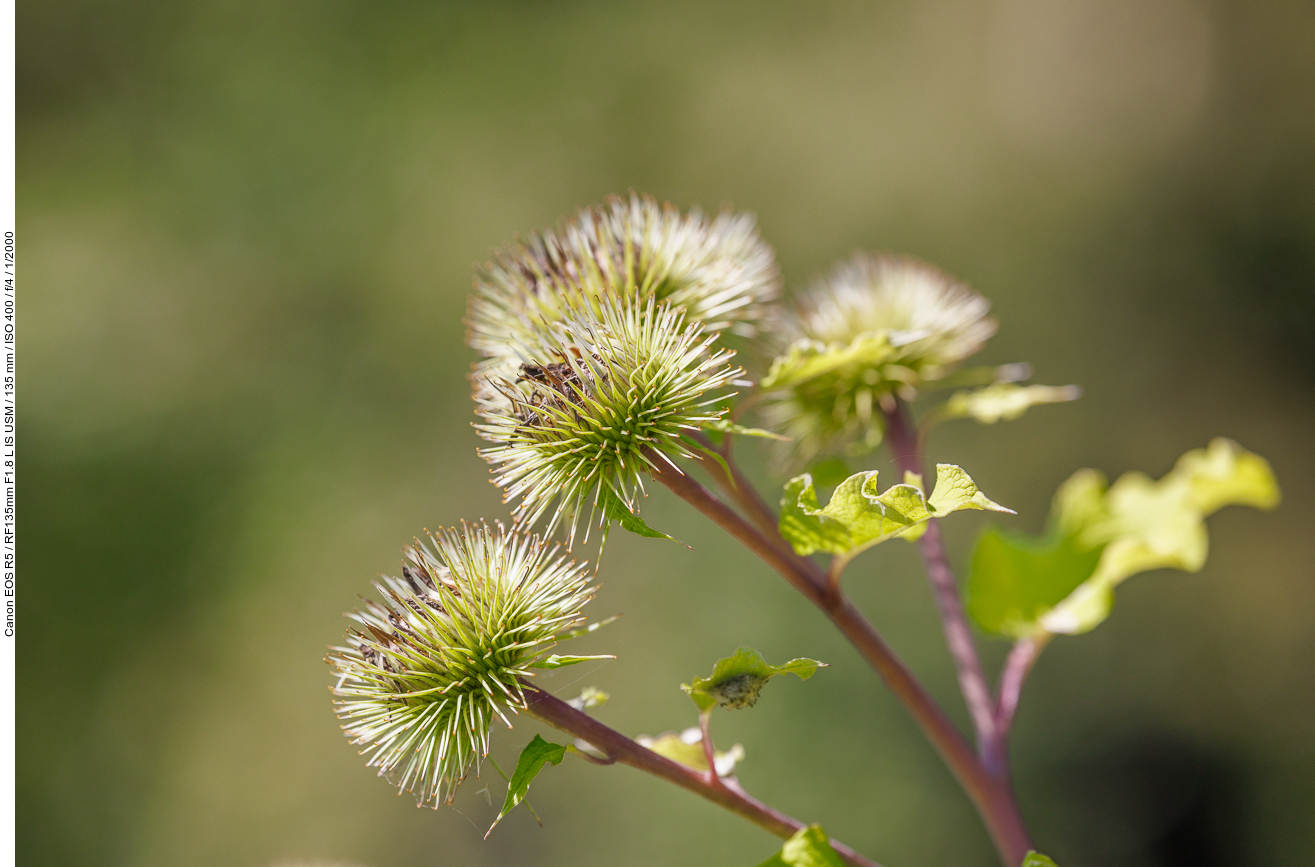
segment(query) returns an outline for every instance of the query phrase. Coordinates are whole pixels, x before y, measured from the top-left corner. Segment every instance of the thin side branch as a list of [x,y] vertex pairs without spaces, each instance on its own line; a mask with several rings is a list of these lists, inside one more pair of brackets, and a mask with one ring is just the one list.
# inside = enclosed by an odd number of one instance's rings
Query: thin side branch
[[[526,710],[529,715],[569,735],[585,741],[606,755],[610,760],[636,768],[673,783],[735,813],[782,839],[786,839],[807,826],[798,820],[777,811],[750,796],[740,787],[712,783],[704,774],[659,755],[550,694],[525,683],[524,693],[528,703]],[[844,861],[853,867],[881,867],[833,838],[830,843]]]
[[997,729],[1002,739],[1007,739],[1018,707],[1022,689],[1027,677],[1041,652],[1053,636],[1047,632],[1043,632],[1034,637],[1021,639],[1016,642],[1008,655],[1001,672],[997,704]]

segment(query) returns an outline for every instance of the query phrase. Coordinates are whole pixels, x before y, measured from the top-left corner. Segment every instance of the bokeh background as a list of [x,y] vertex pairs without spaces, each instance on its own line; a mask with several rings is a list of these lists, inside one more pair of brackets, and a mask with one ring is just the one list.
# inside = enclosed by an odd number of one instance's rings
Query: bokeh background
[[[325,648],[343,633],[342,614],[422,528],[506,513],[476,453],[461,321],[472,270],[496,244],[630,187],[680,204],[754,210],[792,289],[858,247],[916,253],[963,277],[993,299],[1002,327],[983,360],[1034,362],[1039,382],[1083,384],[1084,399],[996,427],[948,426],[932,438],[932,458],[964,464],[994,497],[1020,510],[1007,526],[1038,530],[1053,489],[1078,466],[1164,473],[1181,452],[1226,434],[1272,459],[1287,499],[1275,514],[1231,509],[1211,520],[1213,556],[1202,574],[1145,574],[1123,586],[1113,618],[1091,635],[1054,642],[1025,693],[1014,749],[1019,789],[1038,842],[1065,867],[1315,864],[1315,449],[1315,6],[1298,0],[1006,0],[861,3],[339,3],[28,0],[19,4],[18,129],[21,384],[19,850],[23,865],[620,865],[756,864],[776,847],[764,832],[632,770],[569,763],[545,772],[530,796],[546,828],[520,810],[482,842],[502,786],[495,776],[466,785],[455,810],[418,811],[363,766],[330,713]],[[747,747],[741,778],[752,792],[894,866],[993,864],[989,844],[968,804],[902,711],[826,622],[774,575],[662,491],[645,504],[646,518],[694,546],[612,535],[594,614],[626,613],[578,652],[616,652],[616,662],[552,678],[563,695],[593,684],[613,694],[598,716],[631,735],[685,727],[695,718],[678,685],[742,642],[777,658],[810,655],[834,664],[809,683],[775,683],[755,711],[718,718],[719,740]],[[915,551],[895,543],[866,555],[848,579],[858,601],[961,721],[965,718]],[[969,515],[947,527],[959,563],[985,518]],[[504,764],[539,728],[528,720],[496,739]],[[766,487],[781,483],[760,455],[750,461]]]

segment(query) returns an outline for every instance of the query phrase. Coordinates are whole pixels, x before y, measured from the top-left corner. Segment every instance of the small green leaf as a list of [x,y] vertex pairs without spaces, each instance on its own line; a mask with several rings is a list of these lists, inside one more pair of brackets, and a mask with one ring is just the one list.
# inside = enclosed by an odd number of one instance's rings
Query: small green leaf
[[792,479],[785,487],[779,527],[783,536],[801,556],[823,551],[840,556],[853,557],[867,548],[898,535],[916,537],[925,521],[964,509],[983,509],[1010,512],[983,495],[965,472],[955,465],[939,464],[937,468],[937,484],[930,498],[925,496],[920,477],[910,474],[905,481],[882,492],[877,489],[877,471],[861,472],[841,481],[826,507],[819,506],[811,475],[806,474]]
[[[994,502],[981,493],[976,485],[966,472],[956,465],[938,464],[936,485],[931,495],[927,500],[938,516],[961,510],[987,510],[1015,514],[1015,512]],[[921,480],[916,483],[921,487]]]
[[780,666],[771,666],[755,648],[741,645],[732,656],[721,659],[716,663],[712,675],[706,678],[696,678],[692,684],[684,684],[682,688],[703,712],[719,705],[730,710],[753,706],[763,685],[774,676],[791,673],[808,680],[820,667],[827,666],[815,660],[802,658],[792,660]]
[[723,417],[703,425],[703,430],[716,432],[722,435],[730,434],[772,439],[780,441],[789,441],[791,438],[763,429],[745,427],[733,422],[727,417]]
[[812,825],[797,832],[785,842],[778,853],[763,863],[759,867],[844,867],[844,862],[830,845],[828,835],[817,825]]
[[955,392],[940,411],[941,419],[970,418],[985,424],[993,424],[1002,420],[1012,420],[1018,418],[1032,406],[1072,401],[1081,396],[1081,390],[1076,386],[1057,387],[1040,385],[1021,385],[1014,383],[997,383],[976,390]]
[[1020,867],[1057,867],[1056,863],[1050,858],[1033,850],[1028,852]]
[[852,366],[874,367],[892,358],[896,351],[887,333],[870,333],[857,337],[848,344],[823,344],[817,341],[804,339],[793,343],[785,353],[774,360],[768,374],[759,384],[765,390],[788,388],[841,368]]
[[[635,739],[637,743],[671,760],[700,771],[707,771],[707,763],[702,744],[702,732],[696,725],[681,732],[668,731],[654,737],[650,737],[642,735]],[[728,751],[714,753],[714,759],[718,776],[725,777],[732,774],[737,763],[743,760],[745,753],[742,745],[736,744]]]
[[553,654],[546,658],[533,663],[529,667],[541,669],[556,669],[588,661],[615,659],[615,655],[603,655],[581,656],[561,655]]
[[616,521],[624,529],[630,532],[644,537],[653,538],[673,539],[673,537],[649,527],[638,514],[630,510],[622,500],[611,489],[604,485],[600,488],[598,502],[606,521]]
[[540,736],[536,735],[533,739],[522,751],[510,780],[508,793],[501,811],[485,835],[486,839],[499,822],[526,797],[530,784],[546,764],[560,765],[568,747],[544,741]]
[[600,706],[607,702],[610,697],[608,693],[591,686],[583,689],[579,696],[566,702],[572,707],[582,711],[596,706]]

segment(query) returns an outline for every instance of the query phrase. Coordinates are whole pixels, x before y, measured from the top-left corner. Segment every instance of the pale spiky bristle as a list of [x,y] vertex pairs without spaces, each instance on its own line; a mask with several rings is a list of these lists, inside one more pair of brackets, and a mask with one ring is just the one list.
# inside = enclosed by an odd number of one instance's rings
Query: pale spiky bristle
[[903,365],[922,371],[924,378],[934,378],[940,369],[977,352],[996,331],[996,322],[987,315],[991,304],[973,289],[929,264],[910,257],[860,253],[837,265],[829,275],[815,282],[783,323],[787,340],[806,339],[826,344],[847,344],[861,336],[886,332],[900,348],[899,359]]
[[515,515],[530,524],[538,520],[556,499],[559,503],[549,525],[549,533],[566,514],[574,534],[575,520],[593,493],[592,508],[599,508],[599,497],[614,495],[633,512],[644,474],[659,464],[690,455],[681,437],[723,416],[726,393],[714,393],[743,372],[726,364],[734,353],[708,350],[716,335],[706,335],[679,310],[649,298],[646,303],[612,296],[602,301],[596,310],[586,307],[537,336],[537,348],[529,350],[530,360],[520,365],[518,379],[488,378],[476,393],[484,423],[475,425],[483,437],[496,444],[480,453],[495,466],[494,481],[519,502]]
[[696,210],[684,215],[673,207],[633,193],[627,198],[613,196],[603,204],[584,210],[555,230],[534,234],[525,242],[497,252],[478,277],[468,316],[468,343],[485,357],[497,360],[514,354],[515,345],[530,341],[541,325],[568,317],[575,302],[588,303],[609,295],[624,295],[643,300],[653,298],[684,308],[690,320],[708,332],[728,329],[751,336],[769,304],[778,297],[780,281],[772,250],[759,238],[752,215],[725,212],[710,220]]
[[375,583],[383,602],[367,601],[364,609],[347,615],[361,627],[347,631],[347,646],[333,648],[327,661],[336,668],[335,707],[347,736],[400,791],[414,791],[419,805],[450,803],[458,785],[488,751],[491,722],[526,705],[519,678],[533,676],[528,667],[541,658],[559,637],[585,620],[581,608],[592,597],[587,564],[578,564],[562,555],[559,547],[512,529],[466,524],[431,535],[432,547],[419,543],[407,549],[401,578],[386,577]]

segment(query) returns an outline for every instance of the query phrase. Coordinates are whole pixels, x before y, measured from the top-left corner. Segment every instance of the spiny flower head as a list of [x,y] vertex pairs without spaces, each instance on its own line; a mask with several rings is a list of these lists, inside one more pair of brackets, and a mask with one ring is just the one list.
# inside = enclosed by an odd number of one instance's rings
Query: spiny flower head
[[569,317],[544,329],[524,351],[515,377],[485,377],[475,391],[483,423],[475,425],[483,437],[496,445],[480,452],[494,466],[494,482],[504,488],[506,499],[519,498],[515,517],[533,524],[558,500],[548,532],[567,514],[574,537],[575,521],[592,493],[592,509],[601,511],[603,523],[619,517],[618,506],[634,514],[644,474],[679,457],[692,456],[680,440],[686,431],[695,431],[721,417],[727,411],[719,405],[730,395],[719,391],[743,372],[728,365],[733,352],[708,348],[717,339],[686,319],[685,310],[658,303],[651,295],[646,302],[610,295],[594,306],[578,306]]
[[347,736],[369,756],[369,764],[403,791],[413,791],[420,806],[451,802],[457,786],[488,751],[490,727],[495,716],[509,724],[504,710],[526,707],[520,678],[533,676],[531,669],[554,643],[584,621],[582,607],[593,595],[586,564],[577,564],[537,536],[462,522],[462,526],[431,535],[431,546],[418,542],[406,549],[401,578],[385,577],[375,585],[383,601],[367,600],[364,609],[347,615],[360,626],[347,631],[346,646],[333,648],[327,660],[336,670],[335,707]]
[[921,383],[940,379],[961,360],[978,351],[996,329],[996,322],[987,316],[990,303],[972,289],[930,265],[909,257],[858,253],[814,285],[782,320],[782,336],[788,345],[761,384],[770,394],[763,411],[773,429],[793,437],[795,457],[806,461],[821,452],[843,446],[852,452],[864,452],[878,445],[883,435],[879,404],[893,393],[913,394]]
[[750,336],[779,291],[779,278],[772,250],[759,238],[752,215],[724,212],[709,221],[697,209],[683,215],[672,206],[633,193],[627,198],[615,196],[568,219],[558,230],[533,234],[527,241],[497,252],[478,277],[467,320],[469,344],[488,359],[503,359],[514,354],[516,344],[530,341],[541,326],[569,316],[573,306],[593,304],[608,295],[624,295],[643,300],[654,298],[685,309],[688,319],[710,332],[727,329]]

